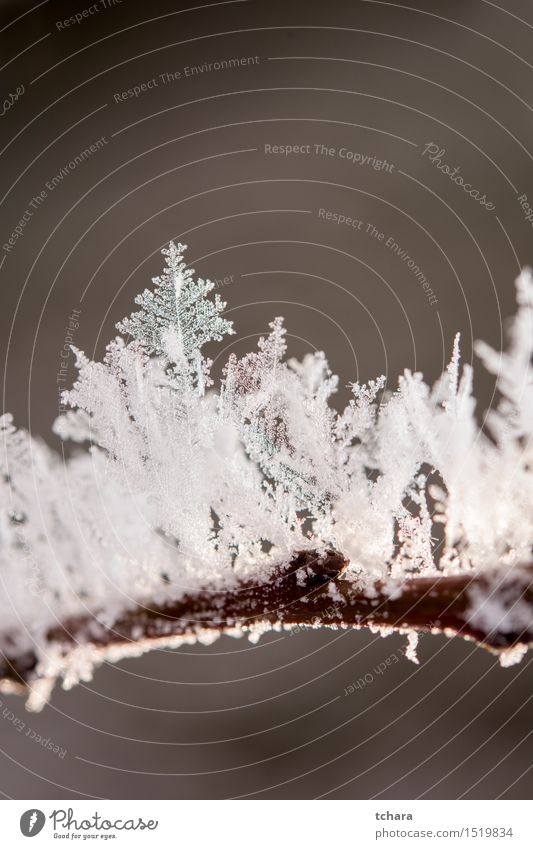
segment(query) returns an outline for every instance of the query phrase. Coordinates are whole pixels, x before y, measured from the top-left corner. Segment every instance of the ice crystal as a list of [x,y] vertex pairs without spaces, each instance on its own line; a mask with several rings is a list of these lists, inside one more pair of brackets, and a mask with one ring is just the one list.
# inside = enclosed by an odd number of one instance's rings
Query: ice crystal
[[146,290],[134,300],[142,308],[118,324],[117,328],[125,334],[129,334],[143,346],[148,353],[154,353],[168,360],[179,374],[197,368],[200,361],[200,353],[203,345],[212,340],[220,341],[226,333],[233,333],[232,323],[220,316],[226,305],[216,293],[213,300],[206,297],[215,286],[212,282],[194,278],[194,271],[186,266],[182,255],[187,246],[180,244],[176,245],[171,242],[168,249],[163,249],[166,265],[162,275],[152,279],[154,290]]
[[[533,372],[531,362],[533,327],[533,281],[527,270],[517,280],[518,311],[511,328],[509,349],[501,354],[480,343],[476,351],[494,377],[501,401],[487,418],[487,431],[477,425],[470,366],[460,364],[459,338],[455,338],[449,367],[432,388],[419,373],[403,372],[395,392],[386,392],[384,378],[352,386],[352,400],[340,414],[329,403],[338,383],[321,352],[287,360],[283,319],[276,318],[255,352],[229,359],[219,389],[212,388],[211,365],[202,347],[234,331],[211,281],[197,279],[183,259],[184,246],[171,243],[165,254],[165,272],[136,301],[141,308],[116,326],[123,335],[110,342],[103,362],[93,362],[77,350],[78,379],[62,400],[71,409],[54,423],[56,432],[88,449],[64,463],[41,442],[14,428],[9,415],[1,418],[2,452],[0,459],[0,638],[16,652],[34,647],[46,668],[47,629],[71,616],[89,614],[104,624],[137,604],[176,599],[191,589],[232,586],[241,577],[268,580],[270,569],[303,548],[337,548],[350,559],[350,575],[370,588],[377,578],[517,564],[529,558],[533,533]],[[435,522],[444,523],[444,545],[438,547]],[[414,659],[415,638],[409,636],[409,655]]]

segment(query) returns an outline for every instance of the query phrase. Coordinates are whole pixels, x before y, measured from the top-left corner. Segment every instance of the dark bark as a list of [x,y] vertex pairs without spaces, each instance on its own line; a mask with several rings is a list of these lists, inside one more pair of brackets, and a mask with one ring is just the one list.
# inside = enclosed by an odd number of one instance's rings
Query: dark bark
[[[407,578],[402,581],[391,579],[375,583],[371,596],[362,591],[356,580],[347,580],[342,576],[348,562],[340,553],[331,550],[321,554],[312,551],[296,553],[288,565],[275,571],[266,584],[243,584],[230,591],[204,591],[158,607],[140,606],[123,614],[111,627],[102,625],[96,618],[85,617],[69,620],[49,632],[46,638],[67,652],[76,645],[87,644],[103,649],[140,641],[154,641],[170,636],[193,635],[201,630],[213,630],[220,633],[236,628],[245,630],[264,625],[304,628],[314,626],[352,628],[370,626],[406,630],[442,632],[471,639],[493,652],[498,652],[520,644],[533,644],[533,564],[489,572]],[[0,669],[0,679],[22,687],[37,676],[35,656],[31,651],[19,657],[11,656],[5,644]],[[507,617],[487,628],[475,614],[477,606],[488,598],[503,612],[521,606],[522,617]],[[531,613],[523,623],[524,604]],[[512,625],[518,618],[520,625]]]

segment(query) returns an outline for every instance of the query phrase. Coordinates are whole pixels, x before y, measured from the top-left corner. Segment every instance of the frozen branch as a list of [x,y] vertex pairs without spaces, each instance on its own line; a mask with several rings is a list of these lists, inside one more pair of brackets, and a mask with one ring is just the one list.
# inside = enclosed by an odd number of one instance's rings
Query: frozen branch
[[[95,618],[83,617],[74,618],[47,632],[47,644],[67,659],[70,652],[90,651],[92,663],[139,653],[154,648],[199,640],[208,641],[223,633],[248,632],[251,636],[269,630],[327,627],[344,629],[368,627],[383,631],[413,631],[458,635],[506,658],[518,657],[533,640],[533,564],[492,571],[377,581],[369,594],[355,580],[343,577],[348,562],[340,553],[330,550],[323,554],[311,551],[297,553],[289,564],[276,570],[267,584],[243,583],[232,592],[206,591],[184,596],[177,602],[155,607],[140,606],[125,613],[110,626],[105,626]],[[39,677],[37,658],[31,651],[18,657],[9,656],[9,647],[5,643],[0,671],[3,687],[18,690],[33,686]]]
[[0,416],[0,642],[2,687],[27,687],[32,707],[40,707],[58,678],[67,687],[89,678],[95,665],[182,642],[211,641],[222,633],[259,635],[263,630],[322,626],[410,632],[408,656],[415,660],[416,631],[457,633],[498,653],[504,665],[520,658],[533,639],[532,556],[533,526],[533,275],[526,268],[516,281],[517,310],[504,352],[479,343],[475,352],[494,379],[497,401],[479,428],[471,364],[461,365],[459,336],[455,337],[450,364],[432,387],[419,372],[404,371],[392,390],[383,376],[362,385],[355,382],[348,405],[340,412],[330,402],[338,384],[322,351],[307,354],[301,361],[286,358],[286,330],[277,316],[255,350],[239,358],[232,352],[216,387],[203,347],[234,332],[212,282],[197,277],[184,261],[185,246],[172,243],[164,251],[164,271],[136,300],[139,309],[116,326],[122,334],[110,342],[100,363],[75,350],[78,378],[64,393],[56,433],[83,446],[66,462],[27,432],[16,429],[9,415]]

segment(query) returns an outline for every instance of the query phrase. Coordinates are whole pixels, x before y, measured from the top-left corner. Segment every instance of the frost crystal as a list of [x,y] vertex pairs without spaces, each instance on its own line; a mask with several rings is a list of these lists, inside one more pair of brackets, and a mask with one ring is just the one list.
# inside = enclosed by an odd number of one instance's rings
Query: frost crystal
[[[95,363],[77,350],[78,379],[62,400],[71,409],[54,423],[57,434],[88,446],[83,453],[64,463],[42,443],[15,429],[8,415],[0,419],[2,450],[0,461],[0,639],[14,651],[36,650],[46,675],[46,657],[55,669],[46,635],[51,627],[77,615],[90,615],[95,623],[112,623],[119,614],[140,604],[161,603],[201,588],[228,588],[244,577],[267,581],[271,569],[302,549],[338,548],[351,562],[349,574],[370,589],[378,578],[508,566],[529,560],[533,535],[533,372],[531,362],[533,327],[533,281],[527,270],[517,280],[518,310],[505,354],[478,344],[477,353],[495,378],[500,400],[481,431],[476,423],[470,366],[460,366],[459,337],[455,339],[450,366],[432,388],[419,373],[403,372],[396,391],[385,393],[384,378],[352,387],[353,398],[340,414],[329,403],[338,383],[322,352],[287,361],[283,320],[276,317],[255,353],[229,358],[220,389],[214,390],[203,346],[233,331],[211,282],[196,278],[183,259],[184,245],[169,244],[164,272],[136,301],[141,308],[116,326],[124,335],[110,342],[103,362]],[[444,546],[436,544],[435,522],[444,523]],[[81,673],[61,667],[67,682]],[[410,635],[408,655],[415,660],[415,638]],[[487,604],[481,617],[501,616]]]
[[197,364],[202,345],[212,340],[220,341],[226,333],[233,333],[232,324],[220,315],[226,305],[216,293],[213,301],[206,297],[215,286],[211,281],[195,280],[193,270],[187,268],[183,258],[183,252],[188,246],[171,242],[168,249],[163,249],[166,265],[163,274],[153,279],[154,291],[146,290],[143,294],[136,297],[135,302],[143,308],[118,324],[117,328],[124,334],[129,334],[146,348],[148,353],[154,353],[168,360],[179,371],[187,371],[191,364]]

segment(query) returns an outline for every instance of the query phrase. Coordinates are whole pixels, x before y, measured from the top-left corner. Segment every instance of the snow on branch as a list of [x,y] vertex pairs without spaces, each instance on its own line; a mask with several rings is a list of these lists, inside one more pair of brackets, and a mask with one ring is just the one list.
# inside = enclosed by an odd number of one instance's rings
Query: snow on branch
[[[66,463],[39,441],[14,428],[10,415],[0,418],[2,445],[0,462],[0,675],[4,689],[26,685],[33,708],[41,705],[58,676],[66,686],[89,677],[94,665],[179,640],[210,640],[222,632],[255,636],[266,628],[317,625],[458,633],[502,653],[502,663],[518,659],[533,638],[532,558],[533,520],[533,318],[531,273],[524,270],[517,282],[518,312],[511,326],[509,348],[501,354],[480,343],[476,352],[496,380],[500,403],[487,417],[487,431],[477,427],[470,366],[461,366],[457,336],[448,368],[432,388],[419,373],[403,372],[395,392],[385,392],[383,377],[364,385],[352,384],[352,401],[339,414],[329,402],[338,385],[322,351],[287,361],[283,320],[276,317],[256,350],[240,359],[231,354],[220,387],[214,387],[203,346],[234,332],[211,281],[197,279],[182,257],[186,246],[169,243],[163,274],[135,301],[141,308],[116,326],[122,334],[110,342],[103,362],[93,362],[76,350],[78,379],[62,400],[69,411],[55,422],[54,432],[84,447]],[[436,524],[443,524],[444,539],[437,543]]]

